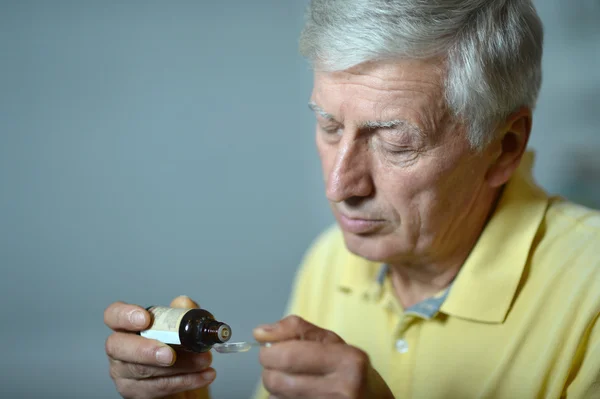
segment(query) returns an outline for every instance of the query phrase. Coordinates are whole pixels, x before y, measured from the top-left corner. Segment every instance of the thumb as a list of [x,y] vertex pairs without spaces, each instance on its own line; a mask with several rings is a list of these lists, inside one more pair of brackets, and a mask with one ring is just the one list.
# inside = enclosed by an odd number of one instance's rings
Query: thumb
[[196,308],[200,308],[199,304],[194,301],[188,297],[184,295],[180,296],[179,296],[172,300],[170,306],[174,308],[182,308],[187,309]]
[[295,315],[291,315],[274,324],[268,325],[261,325],[254,329],[253,334],[255,339],[260,342],[276,342],[290,340],[300,340],[315,341],[325,343],[344,343],[344,341],[340,336],[333,332],[319,327]]

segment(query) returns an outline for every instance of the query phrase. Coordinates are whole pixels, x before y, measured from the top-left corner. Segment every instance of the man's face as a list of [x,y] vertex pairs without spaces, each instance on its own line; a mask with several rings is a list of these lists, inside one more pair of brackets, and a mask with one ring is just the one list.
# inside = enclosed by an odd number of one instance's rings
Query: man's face
[[445,105],[442,68],[430,62],[417,61],[365,63],[344,72],[316,72],[311,104],[317,117],[316,142],[322,164],[327,196],[350,251],[368,259],[381,262],[417,264],[455,255],[468,235],[467,231],[476,227],[473,219],[482,197],[490,193],[485,181],[485,173],[490,164],[490,156],[471,150],[464,128],[451,117]]

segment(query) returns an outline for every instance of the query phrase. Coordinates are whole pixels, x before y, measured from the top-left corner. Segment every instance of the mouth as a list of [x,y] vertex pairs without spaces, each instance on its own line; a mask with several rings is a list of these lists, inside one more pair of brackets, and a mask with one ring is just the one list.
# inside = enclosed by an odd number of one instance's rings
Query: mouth
[[347,216],[341,213],[338,213],[338,221],[342,229],[343,230],[351,233],[358,234],[365,234],[372,233],[381,228],[386,221],[382,219],[374,219],[357,217],[353,217]]

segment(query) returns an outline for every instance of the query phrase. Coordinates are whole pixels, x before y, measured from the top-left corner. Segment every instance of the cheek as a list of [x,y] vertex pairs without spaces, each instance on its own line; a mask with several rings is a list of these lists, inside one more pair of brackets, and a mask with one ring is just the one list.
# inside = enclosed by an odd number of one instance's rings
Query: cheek
[[431,178],[420,170],[402,171],[383,172],[377,185],[382,196],[390,202],[399,206],[404,205],[408,205],[414,201],[418,201],[420,197],[430,191],[432,187]]
[[423,212],[431,205],[431,199],[434,195],[431,192],[431,185],[427,185],[427,180],[421,173],[399,173],[397,171],[393,175],[388,176],[384,179],[379,179],[378,186],[380,195],[379,206],[384,209],[388,210],[387,218],[403,225],[403,230],[407,229],[411,230],[419,225],[423,217]]
[[382,199],[390,205],[396,214],[405,224],[405,228],[414,227],[432,222],[436,218],[435,214],[445,207],[446,188],[444,172],[436,164],[424,165],[420,164],[405,170],[396,170],[390,169],[381,171],[378,185]]
[[457,169],[441,171],[441,177],[431,185],[435,187],[435,189],[426,200],[428,202],[429,210],[433,223],[441,224],[447,224],[467,217],[471,209],[472,202],[478,195],[478,190],[480,186],[480,177],[475,173],[470,173],[469,168],[465,166]]

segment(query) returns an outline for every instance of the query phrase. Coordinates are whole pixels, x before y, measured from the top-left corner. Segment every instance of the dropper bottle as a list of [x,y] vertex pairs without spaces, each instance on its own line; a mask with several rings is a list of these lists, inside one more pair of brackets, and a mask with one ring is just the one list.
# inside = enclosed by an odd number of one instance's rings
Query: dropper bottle
[[140,332],[141,336],[151,339],[155,339],[174,347],[183,349],[192,352],[207,352],[216,344],[222,344],[228,341],[231,337],[231,328],[225,323],[216,320],[212,314],[204,309],[185,309],[156,306],[146,308],[153,318],[149,328]]

